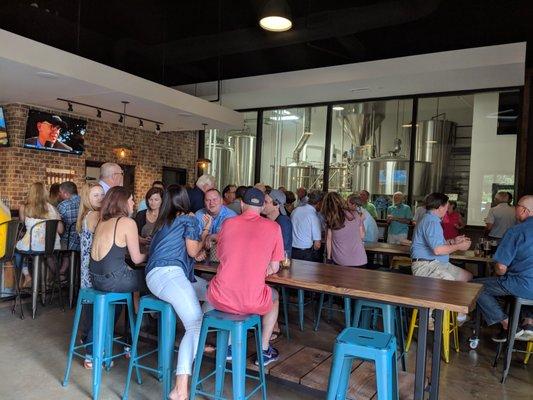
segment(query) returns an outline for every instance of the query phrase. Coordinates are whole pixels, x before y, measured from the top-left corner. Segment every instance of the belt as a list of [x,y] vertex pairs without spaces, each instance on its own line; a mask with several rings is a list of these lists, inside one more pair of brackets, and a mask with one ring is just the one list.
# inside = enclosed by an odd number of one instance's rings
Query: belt
[[434,259],[429,259],[419,258],[416,258],[412,259],[412,261],[417,262],[421,261],[428,262],[434,261]]

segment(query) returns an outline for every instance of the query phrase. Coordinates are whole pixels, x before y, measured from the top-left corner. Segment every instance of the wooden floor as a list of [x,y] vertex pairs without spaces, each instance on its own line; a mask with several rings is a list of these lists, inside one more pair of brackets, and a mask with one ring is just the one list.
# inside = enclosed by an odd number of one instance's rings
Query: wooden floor
[[[288,341],[284,338],[280,338],[272,344],[280,353],[279,359],[265,367],[265,373],[269,376],[277,378],[283,381],[301,385],[311,390],[325,393],[327,390],[328,380],[332,362],[332,354],[326,351],[306,346],[293,341]],[[366,400],[377,399],[374,366],[373,362],[354,361],[348,391],[348,399]],[[399,371],[399,380],[400,399],[404,400],[413,399],[414,374]],[[250,336],[247,348],[248,361],[247,366],[249,371],[257,371],[258,367],[254,364],[256,357],[254,339]]]

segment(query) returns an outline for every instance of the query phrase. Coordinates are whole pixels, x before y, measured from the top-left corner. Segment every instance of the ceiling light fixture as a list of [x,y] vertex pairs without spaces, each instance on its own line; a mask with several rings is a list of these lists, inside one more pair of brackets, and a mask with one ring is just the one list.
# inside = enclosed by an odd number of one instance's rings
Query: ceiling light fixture
[[120,116],[118,120],[119,123],[124,123],[124,117],[121,113]]
[[142,119],[139,119],[139,127],[143,127],[144,126],[143,121]]
[[97,118],[101,118],[102,117],[102,113],[100,109],[97,109]]
[[73,112],[73,107],[72,103],[69,102],[68,105],[68,110],[69,112]]
[[336,111],[340,111],[344,110],[344,107],[340,106],[333,106],[332,109]]
[[156,133],[159,134],[161,130],[160,125],[158,124],[156,124]]
[[350,92],[356,92],[367,91],[371,89],[368,87],[362,87],[360,88],[354,88],[350,89]]
[[53,79],[57,79],[58,77],[58,75],[54,73],[45,71],[40,71],[36,72],[36,75],[42,78]]
[[286,0],[268,0],[264,6],[260,15],[259,24],[265,30],[273,32],[283,32],[291,29],[292,27],[291,15],[289,6]]

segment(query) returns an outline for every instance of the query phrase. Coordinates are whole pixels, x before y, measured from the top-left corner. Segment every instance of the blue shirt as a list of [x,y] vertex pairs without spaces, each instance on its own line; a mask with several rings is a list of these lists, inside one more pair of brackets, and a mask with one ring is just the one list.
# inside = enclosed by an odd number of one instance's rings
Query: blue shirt
[[[412,215],[411,208],[407,205],[402,203],[398,205],[389,206],[388,209],[387,214],[396,217],[400,218],[404,218],[410,220],[412,219]],[[389,226],[388,231],[389,234],[407,234],[409,229],[409,225],[407,224],[395,221],[392,221]]]
[[290,259],[292,250],[292,224],[291,220],[288,216],[280,214],[275,221],[280,225],[283,239],[284,249]]
[[321,240],[321,222],[314,206],[307,204],[297,206],[291,214],[291,220],[293,229],[292,236],[292,247],[300,249],[310,249],[313,245],[313,241],[317,241]]
[[517,296],[533,299],[533,217],[530,217],[523,222],[508,229],[501,241],[493,258],[497,262],[507,266],[507,272],[502,276],[498,278],[503,286],[512,293]]
[[194,216],[183,215],[175,218],[170,225],[166,224],[156,232],[153,235],[150,247],[150,255],[145,270],[146,275],[154,268],[170,266],[178,266],[182,268],[185,274],[191,282],[195,282],[194,273],[194,260],[187,254],[185,239],[189,239],[199,241],[201,231],[198,222]]
[[73,195],[68,199],[64,200],[58,204],[58,211],[65,226],[65,230],[61,237],[61,241],[66,245],[68,245],[68,250],[80,250],[80,239],[76,229],[76,225],[80,203],[80,195]]
[[420,258],[428,260],[437,260],[444,263],[449,262],[449,255],[437,255],[434,253],[434,249],[439,246],[446,244],[440,218],[432,212],[428,212],[416,226],[413,236],[411,248],[411,259]]
[[[219,213],[213,219],[209,232],[209,234],[215,234],[219,233],[220,229],[222,228],[222,224],[226,219],[237,216],[237,215],[234,211],[223,205],[222,205]],[[199,223],[201,230],[203,230],[204,226],[203,217],[208,211],[204,208],[203,208],[195,213],[195,216]]]
[[377,224],[370,212],[363,208],[360,209],[365,218],[364,221],[365,234],[364,241],[366,243],[378,242],[379,232]]

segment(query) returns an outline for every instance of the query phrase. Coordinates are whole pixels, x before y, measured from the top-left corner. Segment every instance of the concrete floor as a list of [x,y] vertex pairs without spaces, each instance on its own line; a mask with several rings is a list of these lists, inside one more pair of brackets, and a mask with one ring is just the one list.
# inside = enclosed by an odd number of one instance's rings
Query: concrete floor
[[[73,315],[72,311],[61,312],[56,305],[39,308],[37,319],[32,320],[28,313],[24,321],[12,315],[8,303],[0,303],[0,399],[91,399],[91,373],[84,369],[80,359],[74,361],[68,387],[61,386],[65,365],[66,351],[70,334]],[[529,368],[522,364],[523,355],[516,355],[508,378],[504,386],[499,383],[500,370],[491,367],[495,347],[488,337],[483,337],[479,348],[475,351],[468,351],[467,339],[470,335],[470,329],[464,327],[461,332],[461,351],[458,355],[452,351],[450,364],[442,364],[440,399],[524,400],[533,398],[533,359]],[[319,332],[312,331],[312,315],[309,309],[304,333],[300,332],[295,325],[291,326],[291,339],[324,350],[331,351],[334,337],[341,330],[340,319],[328,324],[322,320]],[[109,373],[104,374],[100,399],[121,399],[127,367],[126,359],[119,359]],[[323,397],[315,393],[303,392],[300,388],[268,380],[268,399],[314,399]],[[129,399],[161,399],[160,383],[146,374],[141,387],[132,381]],[[413,372],[415,345],[408,355],[408,371]],[[296,321],[298,315],[292,310],[291,320]],[[230,380],[225,380],[229,391]]]

